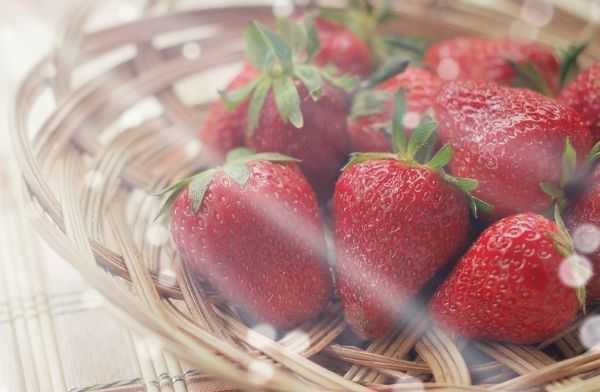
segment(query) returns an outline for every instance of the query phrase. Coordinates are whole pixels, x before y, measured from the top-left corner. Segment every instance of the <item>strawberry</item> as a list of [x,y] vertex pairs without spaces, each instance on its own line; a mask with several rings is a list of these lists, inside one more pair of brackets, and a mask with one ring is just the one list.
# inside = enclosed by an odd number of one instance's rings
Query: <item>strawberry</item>
[[568,235],[550,220],[533,213],[523,213],[504,218],[487,228],[460,260],[448,278],[436,292],[430,304],[431,315],[440,325],[468,338],[494,340],[519,344],[532,344],[549,338],[563,330],[574,320],[578,310],[578,297],[575,290],[564,285],[559,277],[559,268],[566,254]]
[[407,110],[414,114],[423,115],[432,105],[441,86],[442,81],[430,71],[421,68],[409,67],[404,71],[369,90],[365,90],[358,93],[354,100],[348,127],[350,138],[351,151],[364,152],[391,151],[391,142],[389,134],[385,132],[391,120],[393,108],[393,95],[401,89],[406,89]]
[[374,63],[373,55],[369,47],[366,42],[353,32],[342,25],[324,18],[318,18],[314,21],[319,34],[321,46],[314,59],[315,64],[322,65],[334,65],[340,72],[357,75],[362,77],[366,76],[370,73]]
[[549,192],[561,185],[561,157],[563,149],[585,156],[592,144],[590,133],[580,116],[573,110],[532,91],[501,86],[491,82],[457,81],[448,83],[441,89],[433,107],[439,126],[439,135],[442,142],[451,144],[456,153],[450,165],[450,173],[479,180],[479,186],[474,194],[494,205],[494,213],[489,217],[496,219],[515,213],[529,211],[541,213],[548,209],[556,192]]
[[572,81],[566,87],[560,94],[559,99],[562,103],[575,109],[589,125],[595,142],[600,140],[600,63],[596,63],[583,71]]
[[322,7],[316,20],[316,25],[321,41],[321,49],[314,59],[318,65],[334,65],[343,73],[347,73],[365,77],[371,73],[375,68],[384,67],[389,60],[399,61],[401,57],[405,60],[419,61],[422,56],[424,44],[421,38],[401,36],[393,34],[382,35],[379,28],[394,17],[392,7],[392,2],[388,0],[381,2],[381,7],[374,7],[369,0],[351,0],[345,8],[330,8]]
[[[569,205],[565,210],[565,223],[570,232],[575,235],[579,229],[583,230],[582,236],[585,236],[586,226],[600,228],[600,166],[597,166],[585,180],[583,192],[575,196]],[[587,298],[594,300],[600,299],[600,246],[595,249],[579,249],[586,252],[586,256],[591,263],[594,273],[588,282],[586,287],[587,291]],[[588,158],[590,164],[600,156],[600,143],[597,143],[594,147]],[[596,239],[593,237],[591,246]],[[596,235],[593,231],[590,235]]]
[[335,188],[333,210],[337,258],[336,265],[337,287],[343,303],[346,320],[357,335],[366,338],[380,337],[390,331],[399,315],[399,310],[421,289],[434,273],[462,249],[468,241],[470,226],[468,198],[461,192],[461,187],[468,192],[476,186],[476,182],[447,175],[442,168],[450,159],[452,152],[449,146],[444,147],[426,164],[417,163],[415,157],[419,149],[428,143],[436,124],[426,117],[413,132],[408,143],[402,129],[403,100],[400,92],[397,97],[394,124],[394,144],[396,153],[375,153],[355,154],[338,180]]
[[539,43],[512,39],[494,39],[479,37],[458,37],[435,43],[426,50],[423,62],[444,79],[450,80],[456,79],[494,81],[506,84],[526,84],[544,92],[549,95],[557,89],[560,67],[559,61],[553,50]]
[[[205,118],[204,123],[199,132],[199,137],[205,148],[210,162],[218,163],[222,161],[228,151],[234,148],[242,146],[244,142],[244,131],[246,128],[246,121],[248,106],[247,100],[241,104],[233,111],[228,110],[225,104],[220,100],[215,102],[211,105]],[[234,91],[245,86],[257,77],[258,71],[248,64],[245,64],[242,70],[231,82],[227,87],[225,91]]]
[[317,315],[327,304],[332,293],[332,282],[325,258],[325,240],[318,204],[314,193],[292,158],[276,153],[251,154],[247,149],[232,151],[224,166],[215,168],[181,181],[166,191],[168,195],[163,211],[171,209],[171,234],[183,261],[196,281],[206,280],[228,300],[259,320],[280,328],[290,328]]
[[322,200],[330,195],[338,171],[346,157],[347,149],[346,117],[348,113],[347,90],[354,89],[354,79],[334,76],[328,71],[309,64],[320,48],[318,36],[311,18],[306,18],[303,25],[286,19],[281,22],[281,35],[277,34],[258,22],[252,23],[246,34],[248,56],[253,66],[260,71],[256,79],[241,89],[231,92],[223,92],[222,97],[231,110],[236,110],[249,99],[245,139],[246,146],[260,152],[271,151],[281,152],[301,160],[300,166]]

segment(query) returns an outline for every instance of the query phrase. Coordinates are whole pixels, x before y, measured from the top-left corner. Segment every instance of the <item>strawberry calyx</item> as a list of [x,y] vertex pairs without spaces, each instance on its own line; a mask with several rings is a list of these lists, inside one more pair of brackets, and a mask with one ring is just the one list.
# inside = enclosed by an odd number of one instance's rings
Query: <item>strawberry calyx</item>
[[273,91],[276,106],[282,119],[297,128],[303,128],[304,122],[301,106],[301,98],[295,81],[301,82],[306,88],[314,101],[318,101],[322,95],[325,81],[347,91],[354,91],[358,81],[346,75],[339,75],[334,67],[318,67],[310,63],[320,47],[319,36],[314,23],[314,16],[307,16],[301,23],[284,17],[278,21],[278,33],[257,21],[252,22],[245,34],[247,59],[260,73],[253,81],[234,91],[218,91],[228,110],[233,110],[249,99],[247,133],[252,134],[258,124],[261,112],[269,92]]
[[[513,86],[518,87],[524,87],[540,93],[547,96],[552,96],[554,92],[552,90],[536,65],[530,62],[517,62],[507,57],[506,61],[512,68],[516,75],[513,81]],[[570,79],[577,73],[579,69],[577,61],[579,57],[585,50],[589,43],[583,43],[572,45],[565,49],[557,49],[557,56],[560,60],[558,86],[559,91],[563,88]]]
[[517,62],[511,59],[506,59],[507,63],[511,66],[516,75],[512,82],[513,87],[518,87],[527,88],[546,96],[552,96],[553,94],[552,90],[544,78],[536,65],[530,62]]
[[[570,273],[576,275],[586,274],[588,272],[583,270],[579,263],[577,262],[577,258],[571,257],[576,254],[575,248],[571,237],[561,215],[561,210],[559,206],[555,204],[554,211],[554,221],[558,229],[557,232],[550,233],[550,237],[553,241],[556,248],[560,255],[564,257],[570,268]],[[578,302],[584,314],[586,311],[586,290],[584,286],[574,288],[575,289]]]
[[558,184],[546,182],[542,182],[539,184],[542,191],[551,198],[553,206],[557,206],[562,211],[585,190],[588,184],[588,179],[593,172],[600,156],[600,142],[597,142],[592,148],[584,161],[578,169],[577,164],[577,154],[571,142],[569,137],[566,138],[561,161],[561,172],[560,179]]
[[542,191],[548,195],[552,199],[552,204],[558,207],[561,212],[568,205],[567,188],[575,176],[577,164],[577,158],[575,149],[573,147],[569,137],[565,138],[565,144],[562,156],[561,165],[561,172],[559,184],[556,184],[548,182],[541,182],[539,185]]
[[211,168],[192,176],[180,180],[157,194],[157,196],[165,198],[162,206],[156,218],[157,219],[169,211],[177,198],[183,190],[188,189],[192,209],[194,213],[198,212],[204,199],[205,194],[212,181],[216,174],[223,173],[243,188],[247,183],[251,175],[250,170],[247,164],[253,161],[264,161],[284,163],[299,162],[299,160],[283,154],[270,152],[258,153],[246,148],[238,148],[230,151],[227,155],[224,165],[219,167]]
[[426,114],[408,138],[404,124],[404,118],[406,111],[405,91],[401,88],[395,95],[393,115],[390,132],[392,136],[392,153],[377,152],[365,153],[352,153],[349,161],[342,170],[346,169],[356,164],[371,160],[396,160],[411,166],[426,167],[438,173],[445,181],[459,189],[467,196],[473,216],[478,217],[480,211],[488,213],[492,210],[492,206],[479,198],[475,197],[472,193],[478,186],[478,181],[473,179],[452,176],[443,169],[452,160],[453,150],[449,143],[443,146],[433,154],[437,139],[436,135],[437,123]]
[[387,22],[395,18],[391,0],[383,0],[381,7],[375,7],[369,0],[351,0],[349,6],[344,9],[336,8],[321,7],[319,17],[342,25],[351,31],[364,41],[372,50],[379,65],[384,66],[388,58],[400,58],[417,63],[421,61],[427,44],[425,40],[415,37],[407,37],[394,34],[390,35],[382,35],[377,32],[378,28]]
[[585,51],[589,44],[589,42],[582,43],[571,45],[567,48],[563,50],[558,50],[560,60],[559,83],[559,89],[562,89],[576,74],[579,70],[578,62],[577,61],[580,55]]

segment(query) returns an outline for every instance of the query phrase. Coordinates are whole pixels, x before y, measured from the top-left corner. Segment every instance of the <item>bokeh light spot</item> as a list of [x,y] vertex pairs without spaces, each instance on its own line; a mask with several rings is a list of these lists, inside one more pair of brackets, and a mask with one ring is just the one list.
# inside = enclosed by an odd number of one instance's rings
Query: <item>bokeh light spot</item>
[[277,337],[277,333],[276,329],[272,326],[266,323],[262,323],[255,326],[251,330],[253,333],[249,333],[247,337],[248,340],[251,345],[259,349],[263,347],[265,343],[261,336],[257,336],[254,333],[256,333],[274,341]]
[[263,360],[253,360],[248,366],[249,375],[251,382],[258,385],[262,385],[266,383],[273,377],[274,371],[273,365]]
[[396,379],[395,384],[390,391],[395,392],[403,392],[409,390],[412,392],[424,392],[425,388],[422,381],[415,377],[409,376],[411,375],[407,375]]
[[163,225],[158,223],[154,223],[147,228],[146,235],[146,239],[148,243],[154,246],[159,246],[164,245],[168,241],[169,237],[169,232],[167,228]]
[[104,302],[104,298],[98,291],[91,289],[86,289],[81,295],[80,301],[81,301],[83,307],[87,309],[96,308],[102,306]]
[[437,70],[439,77],[445,80],[454,80],[458,78],[460,71],[459,64],[453,59],[448,57],[442,59],[438,65]]
[[199,140],[194,140],[187,143],[184,148],[184,151],[187,157],[192,158],[194,158],[198,156],[202,149],[202,144]]
[[563,260],[559,268],[559,276],[562,282],[567,286],[575,288],[584,287],[592,276],[593,272],[591,264],[588,259],[583,256],[577,254],[573,254]]
[[596,315],[593,315],[586,318],[582,324],[579,333],[581,342],[587,349],[591,349],[598,350],[600,342],[600,316]]
[[595,252],[600,246],[600,230],[597,226],[590,224],[583,224],[576,228],[573,234],[573,239],[576,250],[582,253],[589,254]]
[[544,0],[526,0],[523,4],[521,10],[521,16],[523,20],[529,24],[539,28],[544,26],[550,23],[554,15],[554,5],[550,1]]
[[124,127],[129,128],[133,128],[139,126],[142,122],[142,117],[139,112],[131,110],[126,112],[121,116],[121,123]]
[[193,60],[199,58],[201,54],[201,48],[199,44],[194,42],[188,42],[182,46],[182,54],[185,58],[189,60]]
[[274,0],[273,3],[273,12],[276,17],[287,17],[291,15],[293,13],[294,9],[294,5],[292,1],[293,0]]
[[84,178],[84,182],[85,186],[91,190],[99,190],[104,186],[105,182],[105,177],[102,172],[96,170],[92,170],[86,174]]
[[416,128],[419,123],[421,119],[421,117],[419,113],[415,112],[407,112],[405,116],[404,115],[403,123],[404,127],[411,129],[412,129]]

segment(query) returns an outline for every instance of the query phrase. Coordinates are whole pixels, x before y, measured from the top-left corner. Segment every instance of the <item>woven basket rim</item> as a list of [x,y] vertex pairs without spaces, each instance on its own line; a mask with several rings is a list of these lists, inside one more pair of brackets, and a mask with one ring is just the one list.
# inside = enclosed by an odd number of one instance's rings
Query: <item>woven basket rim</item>
[[[276,342],[250,329],[210,289],[194,287],[184,266],[176,262],[177,284],[165,283],[156,269],[162,257],[178,259],[166,249],[151,246],[140,233],[152,224],[143,212],[153,207],[146,196],[134,213],[134,230],[128,230],[127,201],[136,189],[158,189],[174,178],[192,171],[199,166],[193,159],[176,160],[206,104],[186,106],[172,87],[181,80],[239,60],[242,53],[221,43],[228,37],[238,36],[249,19],[270,20],[271,7],[259,6],[198,8],[158,13],[160,2],[148,1],[145,18],[90,33],[82,33],[96,5],[89,0],[70,11],[64,19],[61,45],[32,68],[19,88],[13,108],[11,134],[16,158],[24,183],[23,194],[37,231],[56,251],[78,269],[86,281],[103,295],[116,316],[140,331],[157,336],[163,349],[202,369],[202,371],[243,388],[262,388],[286,391],[327,390],[359,391],[392,389],[383,382],[396,378],[402,390],[520,390],[550,385],[557,391],[593,390],[600,367],[600,353],[582,353],[572,330],[535,348],[487,342],[469,344],[489,360],[471,367],[463,352],[465,343],[427,326],[426,320],[414,320],[385,338],[374,341],[364,348],[343,346],[335,342],[346,328],[338,304],[332,304],[321,319],[302,325],[303,334],[294,329]],[[501,34],[500,27],[518,14],[518,7],[510,2],[482,7],[471,1],[427,2],[412,0],[398,6],[415,27],[435,18],[443,35],[456,31]],[[157,35],[180,31],[201,24],[226,23],[222,36],[201,41],[210,55],[200,61],[191,61],[180,54],[184,43],[157,49],[151,42]],[[541,31],[538,38],[549,43],[594,36],[599,28],[556,4],[556,17],[565,22]],[[98,140],[125,111],[150,96],[161,105],[162,114],[127,129],[104,144]],[[75,83],[77,70],[124,46],[135,47],[136,55],[83,83]],[[36,101],[49,91],[59,103],[39,129],[32,129],[29,124]],[[104,183],[102,193],[83,187],[84,170],[90,168],[102,174]],[[308,358],[318,356],[352,365],[343,375]],[[267,380],[252,376],[256,363],[269,365],[272,372]],[[600,58],[600,43],[594,41],[586,54],[585,62]],[[486,385],[472,385],[472,375],[488,377]],[[550,346],[565,359],[557,360],[542,350]],[[160,161],[162,171],[148,175],[148,168]],[[427,382],[418,381],[422,374],[430,375]],[[59,180],[55,183],[47,180],[53,175]]]

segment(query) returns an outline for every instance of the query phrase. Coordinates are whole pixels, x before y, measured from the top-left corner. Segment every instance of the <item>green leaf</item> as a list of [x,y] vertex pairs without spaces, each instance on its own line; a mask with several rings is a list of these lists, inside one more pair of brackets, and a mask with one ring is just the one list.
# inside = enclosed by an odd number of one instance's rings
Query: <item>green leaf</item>
[[401,89],[396,92],[394,106],[394,111],[392,121],[392,144],[393,150],[403,156],[406,154],[407,148],[407,141],[403,122],[406,110],[405,90]]
[[477,180],[467,178],[457,177],[452,176],[448,174],[445,174],[444,177],[445,180],[458,188],[465,193],[469,193],[475,190],[479,185]]
[[565,143],[562,159],[562,166],[560,182],[560,186],[563,187],[568,183],[575,173],[577,160],[576,153],[573,147],[569,138],[567,136]]
[[319,12],[319,17],[348,27],[348,20],[347,13],[340,11],[340,8],[330,7],[320,7]]
[[350,154],[350,159],[342,169],[342,171],[356,164],[367,161],[372,160],[397,160],[397,156],[391,153],[373,152],[365,152],[367,153],[359,152],[355,152]]
[[181,187],[189,182],[191,178],[190,177],[179,180],[170,186],[159,191],[151,194],[152,196],[161,197],[174,191],[177,189],[181,188]]
[[277,22],[278,30],[281,34],[284,40],[290,46],[293,53],[299,53],[305,50],[307,46],[307,39],[308,41],[307,33],[304,27],[304,25],[289,18],[278,18]]
[[384,0],[382,6],[378,9],[376,10],[375,15],[376,22],[379,26],[380,25],[388,21],[393,19],[395,15],[394,14],[391,0]]
[[343,89],[347,92],[351,92],[355,90],[358,86],[359,82],[357,78],[353,76],[344,74],[340,76],[336,75],[328,69],[322,69],[321,76],[326,80],[336,87]]
[[189,185],[188,191],[189,195],[192,205],[192,209],[194,213],[198,212],[200,208],[206,192],[210,184],[216,173],[216,169],[210,169],[193,177]]
[[172,186],[168,188],[163,191],[157,196],[168,195],[155,218],[154,221],[156,221],[162,216],[166,214],[171,208],[177,198],[187,185],[190,179],[186,179],[177,182]]
[[238,161],[227,164],[223,166],[223,170],[225,174],[237,183],[242,187],[244,187],[250,177],[250,171],[245,161]]
[[288,77],[283,77],[274,80],[273,85],[276,105],[283,120],[291,122],[296,128],[302,128],[304,124],[301,110],[299,93],[292,78]]
[[304,25],[307,37],[307,42],[306,49],[308,60],[309,62],[317,54],[320,49],[321,44],[320,41],[320,37],[317,29],[315,25],[315,15],[310,15],[304,18]]
[[474,196],[470,195],[469,194],[470,206],[473,217],[477,219],[481,213],[488,215],[493,211],[493,206],[490,204]]
[[413,130],[406,151],[406,155],[408,159],[413,159],[415,155],[430,139],[433,135],[436,129],[437,129],[437,125],[429,116],[425,116],[421,121],[419,125]]
[[385,104],[394,97],[390,92],[378,90],[366,89],[368,90],[360,90],[354,97],[351,110],[351,117],[355,118],[365,116],[381,113],[385,111]]
[[441,149],[437,151],[437,152],[426,165],[431,168],[436,169],[442,168],[448,164],[452,158],[453,154],[453,149],[449,144],[445,144]]
[[378,57],[384,61],[388,58],[393,57],[403,58],[410,62],[414,66],[420,66],[422,63],[425,51],[429,43],[425,39],[407,36],[393,35],[386,35],[382,37],[378,36],[373,38],[371,45],[374,49]]
[[367,87],[372,87],[377,85],[387,80],[392,78],[401,73],[406,69],[410,61],[402,57],[397,56],[385,62],[382,66],[377,69],[369,79],[367,83]]
[[555,205],[554,212],[554,220],[558,228],[561,235],[565,237],[570,243],[570,235],[562,218],[561,213],[560,207],[557,205]]
[[587,157],[587,161],[590,163],[592,163],[598,159],[599,157],[600,159],[600,141],[593,146]]
[[559,85],[561,89],[563,88],[570,79],[577,71],[578,68],[577,61],[582,52],[584,52],[589,44],[589,42],[579,44],[570,46],[561,56],[561,60],[559,76]]
[[271,88],[272,83],[271,78],[263,78],[260,82],[256,87],[248,108],[248,121],[246,133],[251,136],[258,125],[261,113],[267,96]]
[[294,71],[294,75],[303,82],[303,83],[308,90],[313,100],[317,101],[322,96],[323,88],[323,81],[319,70],[313,66],[307,65],[297,65]]
[[241,104],[246,101],[253,92],[257,85],[261,80],[261,78],[257,78],[238,89],[230,92],[226,91],[220,90],[218,92],[222,100],[229,111],[233,111]]
[[293,65],[293,52],[289,45],[285,42],[283,38],[261,23],[254,20],[253,24],[254,28],[260,33],[267,46],[277,59],[282,67],[284,72],[291,72]]
[[513,82],[513,86],[528,88],[550,97],[552,93],[545,80],[537,68],[533,63],[525,62],[527,63],[517,63],[510,59],[506,61],[509,63],[516,74],[516,78]]
[[246,54],[251,64],[256,68],[264,71],[271,62],[273,58],[273,54],[270,47],[267,44],[262,34],[255,24],[251,24],[246,30],[244,37],[245,38]]
[[248,157],[256,154],[254,150],[244,147],[240,147],[231,150],[227,153],[226,160],[226,162],[230,162]]
[[559,200],[565,197],[563,190],[558,186],[554,184],[547,182],[541,182],[539,185],[542,191],[549,196],[553,200]]

